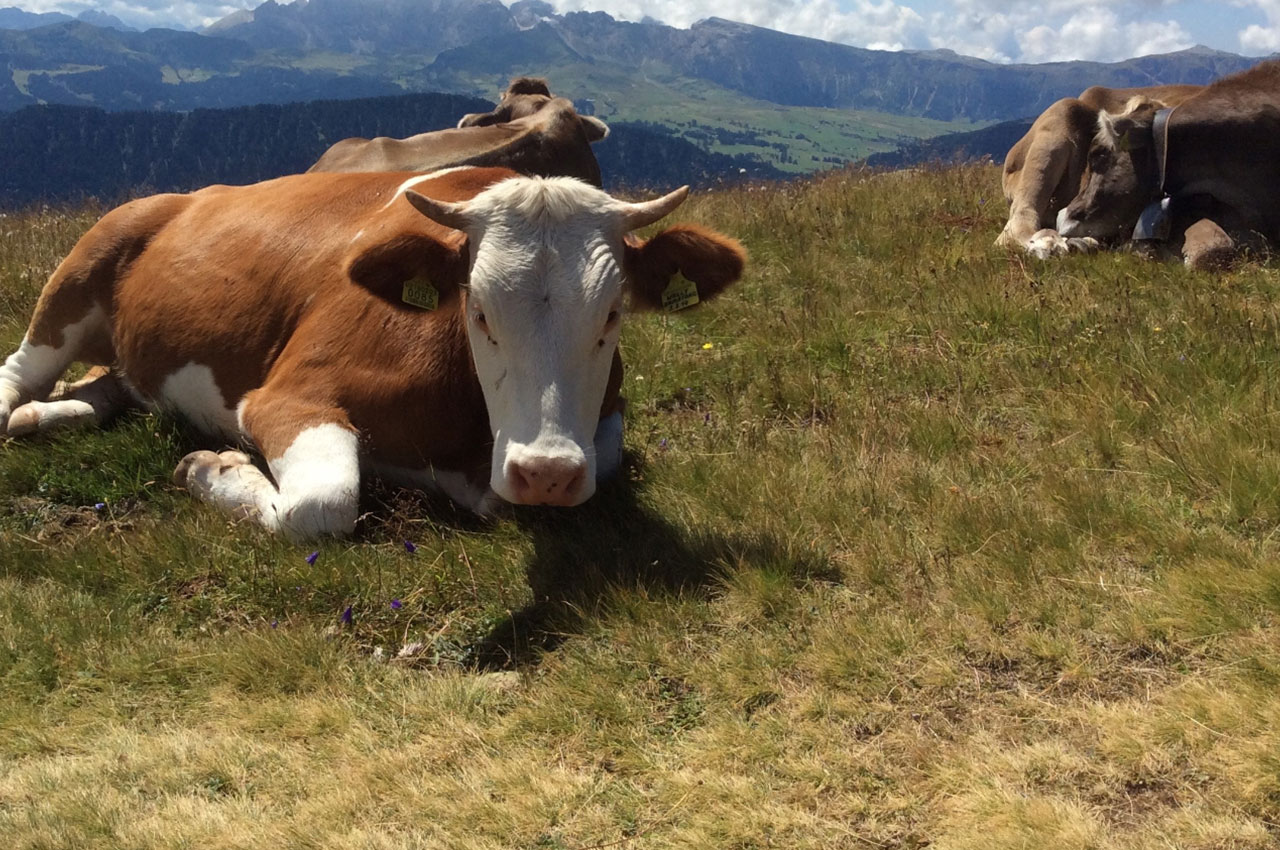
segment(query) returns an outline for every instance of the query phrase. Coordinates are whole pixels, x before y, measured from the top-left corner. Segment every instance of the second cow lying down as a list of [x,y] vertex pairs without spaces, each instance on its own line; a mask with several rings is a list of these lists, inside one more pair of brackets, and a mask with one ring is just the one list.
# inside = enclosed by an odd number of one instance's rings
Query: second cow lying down
[[[696,226],[674,226],[645,241],[628,234],[665,216],[685,199],[686,188],[644,203],[625,203],[575,179],[519,177],[504,169],[462,168],[434,174],[306,174],[243,187],[212,187],[187,195],[160,195],[132,202],[109,213],[85,235],[49,279],[20,348],[0,368],[0,430],[15,436],[73,422],[100,422],[128,402],[176,411],[207,431],[254,447],[268,462],[270,478],[239,451],[193,453],[180,464],[176,477],[200,498],[295,537],[352,532],[363,469],[400,483],[437,488],[467,507],[484,512],[500,499],[523,504],[575,505],[587,499],[620,455],[621,421],[617,396],[623,372],[617,351],[624,296],[638,309],[657,309],[677,272],[694,282],[697,300],[712,298],[740,277],[746,256],[736,241]],[[51,398],[56,381],[74,360],[111,367]]]

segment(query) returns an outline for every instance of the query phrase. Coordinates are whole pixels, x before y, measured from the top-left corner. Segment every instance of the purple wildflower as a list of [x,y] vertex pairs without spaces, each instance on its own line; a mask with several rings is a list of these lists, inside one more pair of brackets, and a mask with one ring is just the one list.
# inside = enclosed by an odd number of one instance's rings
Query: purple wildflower
[[342,613],[340,617],[340,622],[344,625],[349,625],[352,623],[353,615],[352,606],[348,605]]
[[660,440],[659,446],[660,450],[666,450],[668,445],[668,441],[665,437]]
[[319,550],[313,552],[306,556],[305,560],[308,565],[314,565],[319,555]]
[[404,547],[407,552],[411,554],[415,553],[417,549],[416,545],[411,541],[406,539],[403,542]]
[[710,424],[711,418],[711,414],[708,412],[704,414],[704,424]]
[[102,511],[106,506],[105,502],[99,502],[94,504],[94,509],[97,511]]
[[398,610],[402,607],[402,603],[400,599],[396,598],[391,600],[390,607],[394,610]]
[[270,628],[274,629],[278,627],[278,619],[273,619],[270,624]]

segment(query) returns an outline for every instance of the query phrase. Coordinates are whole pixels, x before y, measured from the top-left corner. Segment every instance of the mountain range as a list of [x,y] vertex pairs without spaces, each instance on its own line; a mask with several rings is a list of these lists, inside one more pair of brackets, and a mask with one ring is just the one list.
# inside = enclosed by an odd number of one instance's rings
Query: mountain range
[[236,12],[199,33],[159,29],[131,33],[104,20],[57,20],[7,8],[0,14],[0,112],[41,104],[95,106],[108,111],[197,109],[397,95],[413,92],[447,92],[492,98],[517,74],[542,75],[586,112],[676,136],[709,152],[752,158],[788,173],[808,172],[898,148],[917,139],[967,131],[1035,115],[1055,100],[1093,84],[1129,86],[1179,82],[1204,83],[1259,61],[1203,48],[1112,63],[1070,62],[1035,65],[998,65],[945,51],[887,52],[834,44],[712,17],[682,29],[650,21],[631,24],[599,11],[558,14],[544,0],[519,0],[509,7],[495,0],[303,0],[283,5],[270,0],[252,10]]

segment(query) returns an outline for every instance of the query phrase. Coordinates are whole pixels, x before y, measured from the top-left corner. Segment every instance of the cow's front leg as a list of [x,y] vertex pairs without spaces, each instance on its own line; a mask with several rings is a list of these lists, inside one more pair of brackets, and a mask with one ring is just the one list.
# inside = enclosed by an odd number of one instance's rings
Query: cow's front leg
[[359,482],[359,448],[357,434],[342,411],[290,398],[276,398],[261,389],[247,395],[240,412],[241,430],[256,444],[267,459],[274,485],[240,453],[198,452],[185,458],[175,474],[180,483],[200,498],[231,512],[256,517],[268,530],[281,532],[294,539],[307,539],[325,535],[347,535],[353,531],[358,514]]

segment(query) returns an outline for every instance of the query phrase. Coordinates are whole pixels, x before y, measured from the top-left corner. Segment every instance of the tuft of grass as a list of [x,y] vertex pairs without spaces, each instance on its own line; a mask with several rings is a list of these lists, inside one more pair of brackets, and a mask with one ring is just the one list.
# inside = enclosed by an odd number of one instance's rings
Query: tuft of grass
[[[131,414],[106,430],[0,445],[0,832],[12,847],[312,846],[498,848],[670,847],[921,848],[1273,848],[1280,839],[1280,595],[1277,269],[1253,263],[1213,277],[1116,253],[1041,263],[991,247],[1004,218],[995,167],[891,173],[836,172],[802,183],[718,191],[694,197],[675,215],[740,237],[753,254],[748,278],[714,304],[672,315],[632,316],[624,334],[628,412],[625,475],[578,510],[510,509],[482,522],[443,502],[371,484],[356,538],[300,548],[192,503],[168,483],[169,470],[202,439],[169,420]],[[43,278],[94,216],[92,210],[34,212],[0,218],[0,342],[16,345]]]

